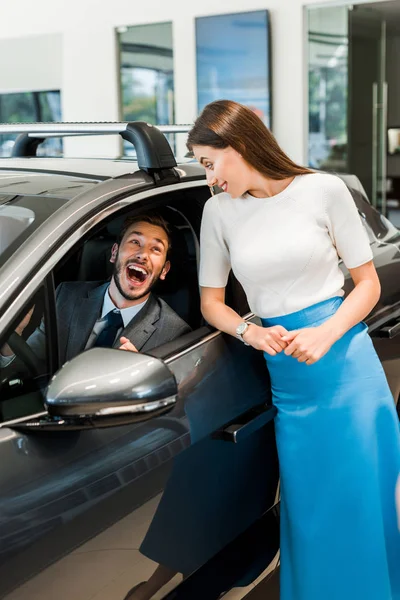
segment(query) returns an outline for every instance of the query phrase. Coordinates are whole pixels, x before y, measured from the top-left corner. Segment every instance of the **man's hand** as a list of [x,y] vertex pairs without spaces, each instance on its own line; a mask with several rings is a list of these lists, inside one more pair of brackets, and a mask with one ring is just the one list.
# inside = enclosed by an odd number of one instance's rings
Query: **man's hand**
[[300,362],[304,362],[308,365],[314,364],[324,356],[330,349],[337,340],[331,329],[322,326],[310,327],[292,331],[282,337],[288,344],[287,348],[284,351],[286,355],[290,355],[295,358]]
[[122,336],[120,339],[121,346],[118,348],[121,350],[125,350],[134,352],[138,352],[137,348],[132,344],[128,338]]
[[18,335],[22,335],[23,332],[29,323],[33,313],[35,306],[34,304],[32,307],[24,317],[18,325],[15,330]]

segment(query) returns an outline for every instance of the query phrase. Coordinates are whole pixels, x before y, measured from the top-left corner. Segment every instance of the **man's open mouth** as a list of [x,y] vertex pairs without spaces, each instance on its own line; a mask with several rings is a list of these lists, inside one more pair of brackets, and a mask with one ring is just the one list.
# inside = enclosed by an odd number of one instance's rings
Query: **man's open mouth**
[[138,265],[129,264],[126,268],[126,273],[129,280],[133,285],[142,285],[147,279],[149,275],[146,269]]

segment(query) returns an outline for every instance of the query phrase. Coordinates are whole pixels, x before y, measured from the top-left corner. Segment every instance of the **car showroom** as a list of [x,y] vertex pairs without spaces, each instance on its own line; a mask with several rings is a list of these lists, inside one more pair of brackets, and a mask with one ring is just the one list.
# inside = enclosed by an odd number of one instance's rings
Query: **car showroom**
[[400,600],[400,87],[397,83],[400,46],[400,0],[351,2],[347,0],[239,0],[192,3],[183,0],[99,3],[88,0],[17,0],[2,7],[0,31],[0,600]]

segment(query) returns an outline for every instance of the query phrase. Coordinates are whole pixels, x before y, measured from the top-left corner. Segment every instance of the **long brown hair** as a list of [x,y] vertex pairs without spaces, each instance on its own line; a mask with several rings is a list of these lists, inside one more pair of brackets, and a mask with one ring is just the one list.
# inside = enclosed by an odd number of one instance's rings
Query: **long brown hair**
[[265,177],[276,180],[284,179],[291,176],[312,173],[310,169],[301,166],[292,161],[282,150],[271,132],[262,121],[250,108],[230,100],[217,100],[206,105],[189,133],[187,146],[190,152],[194,145],[209,146],[218,149],[230,147],[239,152],[245,161]]

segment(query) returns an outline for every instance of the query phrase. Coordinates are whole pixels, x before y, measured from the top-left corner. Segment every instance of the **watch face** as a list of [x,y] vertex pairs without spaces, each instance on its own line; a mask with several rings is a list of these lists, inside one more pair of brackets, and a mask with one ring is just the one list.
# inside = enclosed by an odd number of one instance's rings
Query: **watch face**
[[247,323],[241,323],[237,328],[236,330],[238,335],[242,335],[247,329],[248,325]]

